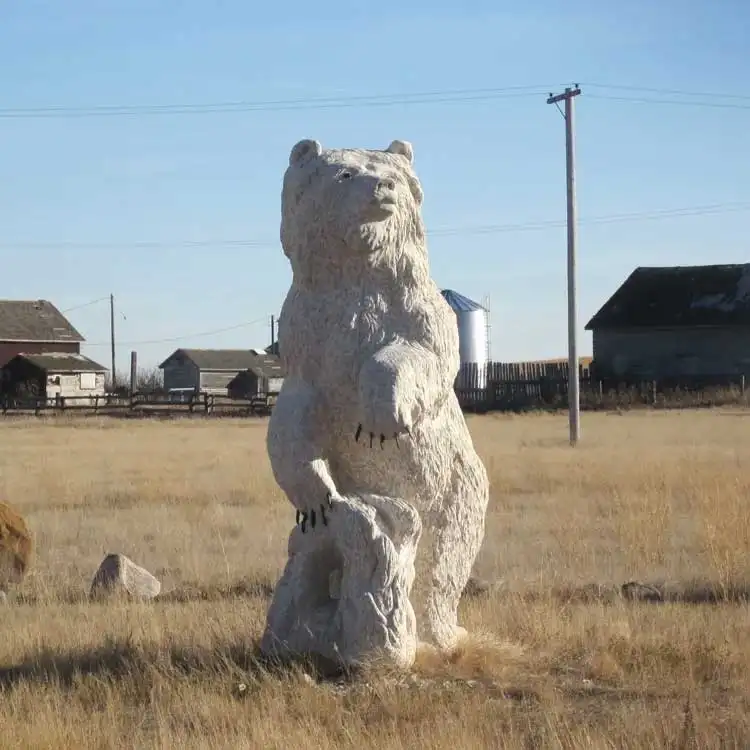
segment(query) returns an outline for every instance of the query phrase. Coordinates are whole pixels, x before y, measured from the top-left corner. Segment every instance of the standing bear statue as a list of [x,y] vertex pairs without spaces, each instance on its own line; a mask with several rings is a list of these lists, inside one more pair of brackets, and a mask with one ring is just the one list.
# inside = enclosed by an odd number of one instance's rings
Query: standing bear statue
[[[280,315],[278,337],[285,378],[269,422],[267,446],[274,477],[296,510],[297,522],[288,541],[289,558],[270,605],[260,650],[281,656],[307,653],[353,666],[377,651],[403,667],[413,663],[419,639],[449,651],[466,632],[457,623],[458,605],[483,539],[489,489],[486,470],[475,450],[453,387],[460,367],[457,318],[430,276],[422,214],[423,190],[414,169],[411,144],[395,140],[386,150],[325,149],[316,140],[302,140],[293,147],[283,181],[281,242],[294,276]],[[418,617],[410,599],[412,588],[424,601]]]

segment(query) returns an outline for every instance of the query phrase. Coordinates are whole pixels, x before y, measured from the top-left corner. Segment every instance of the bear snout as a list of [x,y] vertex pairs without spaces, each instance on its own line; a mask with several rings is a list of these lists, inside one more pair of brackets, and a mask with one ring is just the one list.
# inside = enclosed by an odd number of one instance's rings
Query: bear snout
[[384,177],[377,180],[375,187],[373,197],[375,202],[381,205],[393,205],[397,203],[396,181],[390,177]]

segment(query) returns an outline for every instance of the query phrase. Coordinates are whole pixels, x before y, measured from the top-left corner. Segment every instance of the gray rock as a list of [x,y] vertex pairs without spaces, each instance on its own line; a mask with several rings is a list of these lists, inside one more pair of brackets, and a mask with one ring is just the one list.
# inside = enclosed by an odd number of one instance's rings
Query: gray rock
[[161,584],[153,575],[122,554],[108,554],[101,563],[93,579],[90,592],[91,598],[110,598],[118,596],[124,596],[128,598],[148,600],[155,598],[160,592]]

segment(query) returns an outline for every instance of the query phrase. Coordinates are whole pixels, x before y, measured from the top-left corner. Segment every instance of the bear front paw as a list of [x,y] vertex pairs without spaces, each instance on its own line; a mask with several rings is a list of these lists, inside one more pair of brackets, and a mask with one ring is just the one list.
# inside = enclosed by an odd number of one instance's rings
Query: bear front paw
[[333,510],[333,498],[330,492],[326,494],[326,502],[320,504],[318,510],[312,508],[304,510],[297,509],[296,514],[296,525],[300,526],[301,531],[303,534],[307,531],[308,522],[311,529],[315,528],[319,518],[324,526],[328,525],[327,511]]
[[[359,442],[361,436],[363,431],[363,426],[360,422],[355,432],[355,442]],[[387,439],[388,439],[385,434],[381,433],[379,435],[379,441],[380,447],[382,450]],[[371,449],[377,434],[373,432],[369,432],[369,443]],[[398,449],[400,447],[399,438],[399,432],[394,432],[391,438],[395,440],[395,442]],[[410,435],[410,431],[408,427],[403,430],[405,434]]]

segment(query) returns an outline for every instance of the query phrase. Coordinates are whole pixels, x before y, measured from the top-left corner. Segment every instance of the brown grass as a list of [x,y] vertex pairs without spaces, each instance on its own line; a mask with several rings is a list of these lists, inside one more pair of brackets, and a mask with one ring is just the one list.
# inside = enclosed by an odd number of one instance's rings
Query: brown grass
[[[265,424],[262,420],[190,420],[167,422],[96,420],[7,421],[0,424],[0,496],[23,512],[35,536],[36,558],[14,606],[4,608],[0,656],[0,733],[7,748],[441,748],[536,748],[747,747],[750,740],[750,610],[738,597],[750,577],[750,445],[747,416],[711,411],[584,415],[582,445],[568,448],[565,416],[471,417],[469,423],[493,481],[486,540],[475,570],[491,590],[465,598],[461,613],[474,638],[448,658],[422,648],[414,672],[405,676],[377,667],[350,683],[316,682],[301,669],[265,671],[254,655],[272,586],[283,563],[293,513],[272,480],[264,448]],[[106,552],[123,552],[162,578],[165,601],[149,604],[89,604],[84,597],[98,564]],[[669,594],[660,604],[635,603],[605,594],[630,579],[660,583]]]

